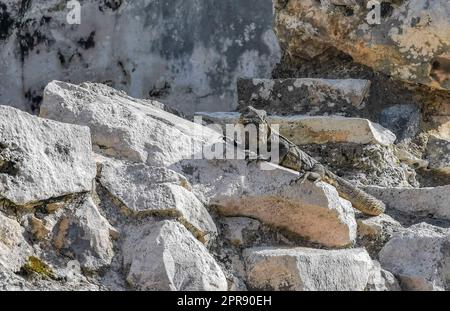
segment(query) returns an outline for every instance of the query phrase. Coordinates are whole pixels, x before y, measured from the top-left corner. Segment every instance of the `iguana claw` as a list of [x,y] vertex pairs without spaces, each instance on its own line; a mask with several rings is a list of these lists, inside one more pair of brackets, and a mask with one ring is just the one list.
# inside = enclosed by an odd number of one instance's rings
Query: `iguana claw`
[[322,181],[322,179],[321,175],[315,172],[307,172],[301,177],[301,181],[300,184],[302,184],[307,180],[311,181],[312,182],[316,185],[318,182]]

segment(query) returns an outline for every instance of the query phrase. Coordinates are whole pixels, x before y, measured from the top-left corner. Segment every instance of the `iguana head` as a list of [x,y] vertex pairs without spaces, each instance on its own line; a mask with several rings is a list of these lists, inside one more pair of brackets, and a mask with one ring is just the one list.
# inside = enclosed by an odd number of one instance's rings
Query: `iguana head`
[[262,110],[255,109],[254,107],[250,106],[248,106],[242,113],[240,119],[240,123],[244,124],[262,124],[267,123],[267,115],[266,111]]

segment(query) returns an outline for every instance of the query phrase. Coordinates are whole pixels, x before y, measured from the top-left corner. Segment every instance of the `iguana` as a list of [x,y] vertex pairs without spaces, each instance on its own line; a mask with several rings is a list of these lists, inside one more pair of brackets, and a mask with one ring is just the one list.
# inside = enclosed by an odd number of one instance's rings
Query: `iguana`
[[[348,181],[336,175],[327,168],[286,138],[273,130],[267,120],[267,113],[263,110],[258,110],[250,106],[241,115],[239,122],[242,125],[255,124],[258,129],[261,124],[267,126],[263,134],[268,136],[263,138],[266,143],[270,144],[274,135],[278,135],[279,145],[279,165],[300,172],[303,176],[302,182],[307,179],[314,182],[323,181],[330,184],[336,188],[340,196],[352,203],[353,207],[368,215],[375,216],[382,214],[385,210],[384,203],[360,189]],[[248,150],[248,145],[244,147]]]

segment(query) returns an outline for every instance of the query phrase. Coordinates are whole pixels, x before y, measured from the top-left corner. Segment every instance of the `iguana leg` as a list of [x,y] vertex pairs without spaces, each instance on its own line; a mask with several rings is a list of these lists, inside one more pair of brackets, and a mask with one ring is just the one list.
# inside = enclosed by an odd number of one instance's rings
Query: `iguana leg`
[[314,172],[307,172],[301,177],[301,181],[300,184],[302,184],[307,180],[308,180],[314,183],[315,185],[322,180],[322,176],[318,173]]
[[324,179],[325,173],[325,168],[320,164],[315,164],[311,171],[306,172],[303,176],[302,179],[301,183],[302,183],[307,179],[312,182],[316,185],[316,184]]

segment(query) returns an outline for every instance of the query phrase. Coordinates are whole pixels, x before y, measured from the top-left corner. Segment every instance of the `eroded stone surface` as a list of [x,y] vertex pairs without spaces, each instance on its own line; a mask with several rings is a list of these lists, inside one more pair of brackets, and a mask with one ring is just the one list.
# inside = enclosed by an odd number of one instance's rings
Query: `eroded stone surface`
[[[298,145],[311,144],[343,143],[364,144],[378,144],[386,146],[392,145],[396,141],[396,136],[392,132],[378,124],[366,119],[335,116],[306,116],[302,115],[282,116],[271,115],[266,118],[270,124],[279,126],[279,130],[280,134],[287,138],[292,142]],[[236,124],[241,114],[232,112],[228,113],[224,112],[212,113],[200,112],[195,114],[206,121],[221,125],[232,124]]]
[[369,278],[368,284],[365,290],[368,291],[402,291],[398,281],[392,273],[386,270],[382,269],[378,261],[373,261],[373,265],[370,273]]
[[301,79],[242,79],[238,80],[239,109],[243,109],[249,106],[253,106],[258,109],[264,109],[271,113],[277,113],[284,112],[286,106],[290,107],[292,113],[316,115],[326,112],[337,106],[344,110],[352,108],[361,108],[364,99],[368,93],[370,88],[370,81],[358,79],[345,79],[337,80],[300,78]]
[[443,172],[450,175],[450,140],[441,138],[433,135],[431,135],[428,140],[426,153],[426,157],[429,162],[429,168],[432,169]]
[[357,215],[357,237],[358,245],[364,246],[373,258],[377,258],[379,252],[387,242],[391,239],[394,234],[404,230],[403,226],[397,221],[388,215],[384,214],[374,217],[367,217],[363,215]]
[[191,192],[191,188],[186,178],[174,171],[161,167],[152,167],[141,164],[133,164],[120,161],[109,161],[102,164],[100,183],[131,212],[138,215],[153,215],[180,218],[189,228],[193,227],[195,234],[202,238],[209,235],[213,236],[217,234],[217,229],[210,215],[202,203],[196,198],[195,194]]
[[373,264],[367,252],[363,249],[333,250],[323,250],[304,248],[254,248],[243,251],[247,269],[247,280],[252,288],[262,290],[283,290],[306,291],[363,291],[367,286]]
[[236,77],[245,76],[270,77],[272,69],[280,58],[280,47],[272,29],[273,9],[272,0],[248,0],[235,5],[227,2],[206,2],[194,0],[177,0],[170,2],[150,1],[98,0],[81,0],[81,25],[68,24],[67,17],[71,10],[67,5],[74,2],[56,0],[32,1],[3,0],[0,12],[2,16],[2,27],[0,31],[0,81],[0,102],[18,108],[38,111],[44,87],[53,79],[78,82],[89,81],[105,83],[139,98],[156,98],[187,113],[207,109],[213,111],[234,109],[235,85]]
[[101,154],[136,162],[141,162],[154,166],[166,166],[187,158],[194,158],[194,154],[201,153],[202,146],[222,140],[218,134],[199,125],[162,110],[152,104],[133,99],[105,85],[86,83],[79,86],[62,82],[54,81],[47,86],[44,93],[44,99],[40,114],[43,117],[74,124],[86,125],[91,129],[92,141],[95,151]]
[[337,191],[332,187],[324,183],[313,184],[307,181],[302,184],[295,172],[279,167],[274,170],[268,171],[262,170],[255,165],[242,184],[236,186],[236,192],[222,193],[216,195],[211,202],[217,209],[220,214],[227,216],[244,216],[258,219],[262,222],[276,228],[285,230],[309,241],[321,244],[330,247],[342,247],[353,243],[356,236],[356,223],[351,203],[339,197]]
[[23,235],[24,231],[18,222],[5,216],[0,211],[0,270],[6,269],[14,272],[18,272],[28,256],[32,253],[32,249],[26,241]]
[[450,264],[449,260],[450,248],[450,232],[449,230],[422,223],[411,227],[407,230],[394,236],[380,252],[380,262],[384,268],[395,274],[399,279],[403,288],[407,290],[450,290],[449,286]]
[[389,208],[398,210],[416,216],[426,216],[431,215],[435,217],[450,220],[450,186],[442,186],[440,187],[416,188],[395,188],[373,187],[366,187],[365,190],[377,198],[383,201]]
[[444,0],[429,1],[421,0],[394,2],[385,3],[378,21],[373,25],[369,24],[367,17],[373,13],[366,9],[366,3],[355,3],[348,5],[336,5],[330,2],[307,0],[295,0],[287,2],[280,0],[276,4],[276,14],[275,29],[285,54],[294,60],[301,58],[311,59],[317,57],[331,47],[335,48],[352,56],[355,61],[403,80],[424,84],[443,89],[450,89],[450,47],[449,23],[450,7],[448,1]]
[[151,221],[143,225],[128,228],[122,250],[124,257],[124,267],[127,272],[127,281],[134,287],[141,290],[170,290],[193,291],[227,290],[228,285],[222,270],[204,246],[193,237],[182,225],[175,221],[167,220],[163,221]]
[[81,266],[86,269],[91,271],[95,271],[109,266],[114,255],[112,239],[117,233],[115,229],[109,224],[108,220],[101,215],[98,208],[89,195],[73,200],[70,205],[66,207],[66,210],[59,220],[54,230],[53,243],[55,247],[66,255],[78,260]]
[[0,197],[8,200],[18,205],[25,205],[52,198],[80,192],[86,192],[91,190],[96,170],[92,155],[90,133],[87,127],[61,123],[36,117],[7,106],[0,106]]

